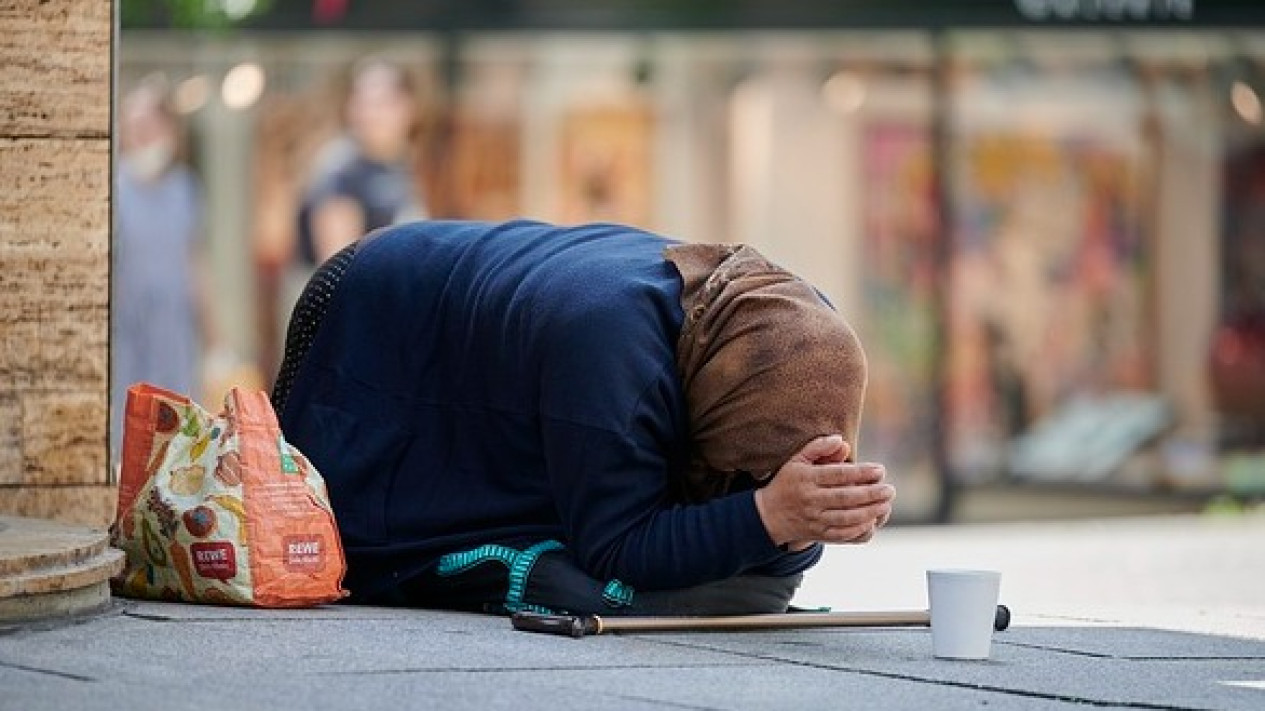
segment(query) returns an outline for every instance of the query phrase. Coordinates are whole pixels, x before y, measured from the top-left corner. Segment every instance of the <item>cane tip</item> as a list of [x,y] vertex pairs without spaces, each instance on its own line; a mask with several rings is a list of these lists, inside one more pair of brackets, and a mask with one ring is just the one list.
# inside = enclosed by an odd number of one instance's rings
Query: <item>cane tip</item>
[[995,616],[994,627],[995,631],[1001,631],[1005,630],[1009,627],[1011,620],[1011,613],[1008,607],[1004,605],[998,605]]

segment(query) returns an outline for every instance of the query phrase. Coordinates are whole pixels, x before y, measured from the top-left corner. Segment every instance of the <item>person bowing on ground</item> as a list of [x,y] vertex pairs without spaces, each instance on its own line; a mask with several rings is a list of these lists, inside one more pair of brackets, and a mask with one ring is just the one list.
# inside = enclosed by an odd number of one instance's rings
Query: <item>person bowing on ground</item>
[[625,226],[430,221],[385,228],[342,250],[320,268],[294,310],[274,399],[286,435],[325,475],[348,557],[347,586],[357,602],[468,609],[546,610],[610,614],[717,614],[785,611],[804,572],[819,560],[823,543],[864,543],[888,520],[894,493],[882,464],[855,463],[855,448],[866,382],[866,359],[855,332],[812,286],[745,246],[686,244]]

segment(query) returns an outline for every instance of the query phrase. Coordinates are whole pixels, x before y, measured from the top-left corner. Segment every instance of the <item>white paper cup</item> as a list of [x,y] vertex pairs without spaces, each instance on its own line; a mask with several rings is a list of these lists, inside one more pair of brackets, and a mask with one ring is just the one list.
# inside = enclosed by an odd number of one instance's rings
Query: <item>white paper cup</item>
[[953,659],[989,659],[1000,585],[1000,573],[995,571],[949,569],[927,570],[933,653],[935,657]]

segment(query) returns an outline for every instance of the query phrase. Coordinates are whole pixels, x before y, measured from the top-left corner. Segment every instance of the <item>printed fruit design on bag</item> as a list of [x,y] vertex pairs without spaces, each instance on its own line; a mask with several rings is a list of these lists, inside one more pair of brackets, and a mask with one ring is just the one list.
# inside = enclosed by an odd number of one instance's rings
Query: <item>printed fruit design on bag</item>
[[170,486],[172,493],[188,496],[195,495],[202,490],[205,476],[205,467],[195,464],[173,471],[171,475]]
[[221,455],[215,469],[214,475],[224,486],[235,487],[241,485],[241,468],[240,455],[234,451],[229,451]]
[[116,527],[115,545],[127,550],[127,539],[136,537],[138,524],[144,563],[115,584],[119,594],[187,600],[251,603],[252,591],[249,567],[242,565],[234,541],[244,540],[245,511],[241,501],[240,457],[230,428],[193,404],[159,400],[154,419],[154,440],[146,468],[149,479],[139,499],[144,503],[125,512]]
[[194,536],[198,538],[204,538],[215,531],[217,520],[214,510],[204,505],[201,505],[184,513],[182,518],[186,529]]

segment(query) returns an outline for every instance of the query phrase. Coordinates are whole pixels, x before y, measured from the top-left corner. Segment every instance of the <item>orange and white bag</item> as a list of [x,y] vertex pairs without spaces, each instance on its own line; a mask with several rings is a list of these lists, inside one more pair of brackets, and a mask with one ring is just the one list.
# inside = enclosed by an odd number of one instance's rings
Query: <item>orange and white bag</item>
[[346,564],[324,481],[308,460],[283,438],[272,406],[264,392],[233,389],[225,396],[224,410],[215,416],[184,396],[142,382],[128,389],[117,515],[111,543],[126,553],[126,568],[112,580],[116,594],[145,598],[272,607],[300,607],[335,601],[346,595],[341,586]]

